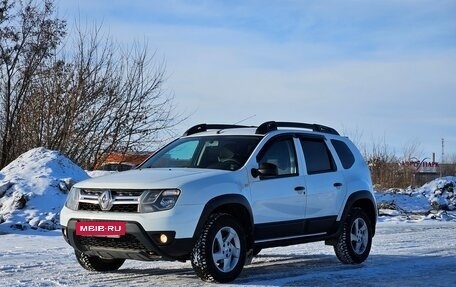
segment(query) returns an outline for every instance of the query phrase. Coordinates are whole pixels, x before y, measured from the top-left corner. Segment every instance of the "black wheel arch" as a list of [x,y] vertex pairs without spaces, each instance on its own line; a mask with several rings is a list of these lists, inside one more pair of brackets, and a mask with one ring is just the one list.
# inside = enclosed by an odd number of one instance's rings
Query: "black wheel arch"
[[247,236],[247,244],[248,248],[252,246],[253,242],[253,214],[250,205],[248,201],[243,195],[237,194],[228,194],[222,195],[213,198],[207,202],[203,210],[193,235],[193,239],[195,240],[199,237],[204,226],[211,214],[216,213],[224,213],[229,214],[234,217],[243,228]]
[[[375,229],[378,214],[377,207],[375,203],[375,199],[373,195],[370,191],[365,190],[361,190],[353,193],[349,196],[346,202],[342,215],[340,222],[344,222],[352,208],[357,207],[361,208],[365,212],[369,219],[372,227],[372,236],[376,235],[375,234]],[[342,227],[342,224],[339,226]]]

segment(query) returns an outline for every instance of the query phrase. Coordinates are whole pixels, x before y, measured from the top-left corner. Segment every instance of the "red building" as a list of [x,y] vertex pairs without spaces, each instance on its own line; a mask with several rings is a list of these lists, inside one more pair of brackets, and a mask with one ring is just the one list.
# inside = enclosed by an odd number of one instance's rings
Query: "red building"
[[151,154],[150,152],[140,153],[123,153],[113,152],[107,156],[104,160],[97,164],[95,169],[99,170],[118,171],[123,171],[131,169],[135,167],[141,163],[148,158]]

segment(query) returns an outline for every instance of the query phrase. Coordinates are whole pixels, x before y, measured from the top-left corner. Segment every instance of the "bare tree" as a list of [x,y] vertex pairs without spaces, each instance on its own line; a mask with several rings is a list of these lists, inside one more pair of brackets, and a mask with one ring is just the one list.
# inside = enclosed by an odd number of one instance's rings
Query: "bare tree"
[[[418,162],[423,160],[423,152],[420,147],[420,142],[415,139],[414,140],[410,140],[405,143],[403,147],[402,164],[401,166],[403,171],[402,174],[404,184],[407,183],[412,186],[416,185],[418,181],[417,178],[417,173],[418,171],[415,165],[410,165],[411,162]],[[410,164],[404,164],[408,162]]]
[[353,143],[364,153],[365,153],[366,149],[366,145],[363,141],[363,132],[361,129],[357,128],[348,128],[345,126],[343,126],[342,130],[342,134],[348,136]]
[[406,161],[409,161],[415,158],[416,159],[421,158],[423,154],[423,151],[421,150],[420,143],[419,141],[415,139],[416,140],[410,140],[405,143],[402,150],[403,156],[402,154],[402,159]]
[[[107,37],[100,36],[100,26],[89,29],[78,28],[75,38],[75,44],[68,47],[65,54],[60,46],[61,37],[65,35],[63,30],[58,41],[48,47],[46,53],[32,69],[32,77],[25,79],[25,73],[13,74],[17,81],[27,81],[26,89],[8,98],[6,93],[1,108],[14,111],[14,121],[8,120],[11,116],[0,121],[1,127],[9,127],[4,131],[2,148],[8,156],[1,156],[3,165],[21,153],[33,147],[40,146],[62,151],[73,160],[87,168],[91,168],[96,161],[113,151],[122,152],[150,148],[155,142],[160,140],[160,132],[168,129],[180,121],[180,116],[175,114],[171,96],[167,95],[163,89],[165,71],[163,62],[156,61],[154,54],[149,55],[147,45],[135,44],[123,50]],[[14,98],[16,105],[7,104]],[[52,15],[51,10],[45,14]],[[49,0],[44,4],[51,5]]]
[[61,42],[66,32],[66,22],[53,16],[54,8],[51,0],[44,0],[41,5],[36,5],[31,1],[14,1],[2,0],[0,4],[0,107],[2,111],[0,121],[0,168],[17,156],[17,149],[16,140],[18,136],[16,132],[19,126],[18,119],[24,104],[31,95],[31,87],[34,80],[40,76],[37,71],[43,62],[52,56],[56,48]]

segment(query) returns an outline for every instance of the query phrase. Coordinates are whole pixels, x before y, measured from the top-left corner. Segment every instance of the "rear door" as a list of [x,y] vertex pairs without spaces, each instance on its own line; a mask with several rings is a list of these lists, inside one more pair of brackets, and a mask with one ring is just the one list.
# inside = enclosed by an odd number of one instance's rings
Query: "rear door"
[[342,173],[337,171],[338,169],[334,159],[325,139],[323,136],[300,136],[299,140],[303,153],[305,161],[306,179],[306,195],[307,201],[305,215],[307,220],[306,233],[317,233],[327,231],[332,225],[336,219],[346,194],[346,188],[344,178]]

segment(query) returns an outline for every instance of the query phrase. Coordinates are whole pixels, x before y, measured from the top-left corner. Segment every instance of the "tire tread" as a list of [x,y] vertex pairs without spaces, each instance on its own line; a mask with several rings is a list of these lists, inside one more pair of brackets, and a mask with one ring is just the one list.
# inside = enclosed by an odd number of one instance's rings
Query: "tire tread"
[[102,259],[98,257],[94,256],[89,256],[79,251],[75,250],[75,254],[78,262],[83,268],[89,271],[97,271],[101,272],[112,271],[118,270],[124,263],[125,259]]
[[[337,241],[337,242],[334,246],[334,250],[337,257],[342,263],[347,264],[357,264],[361,263],[366,260],[369,254],[372,241],[372,228],[369,220],[367,216],[363,210],[358,207],[354,207],[356,208],[351,209],[348,215],[343,224],[343,230]],[[350,235],[351,224],[355,218],[359,218],[357,217],[362,217],[365,221],[368,226],[369,240],[368,246],[366,250],[362,256],[358,256],[351,250]]]
[[[200,236],[192,250],[191,259],[191,263],[194,271],[199,278],[207,282],[213,282],[226,283],[235,279],[240,273],[245,263],[245,236],[243,230],[234,217],[226,213],[213,213],[208,219],[201,232]],[[214,228],[218,228],[217,224],[223,226],[224,224],[229,225],[237,231],[241,241],[241,256],[239,259],[238,265],[231,271],[226,273],[222,273],[217,270],[217,268],[212,260],[212,244]]]

